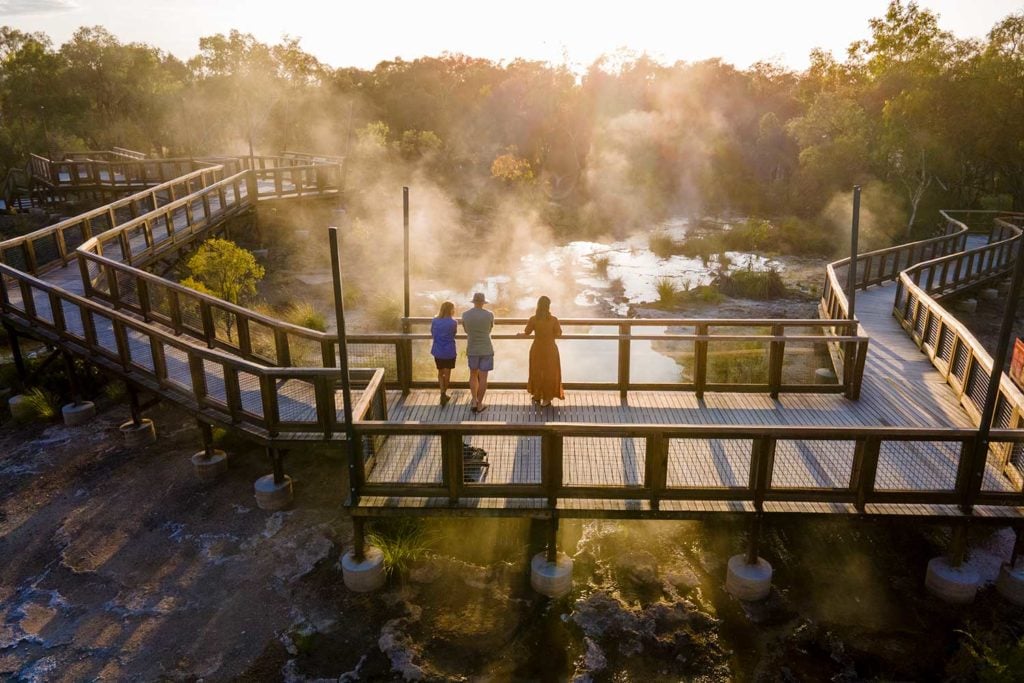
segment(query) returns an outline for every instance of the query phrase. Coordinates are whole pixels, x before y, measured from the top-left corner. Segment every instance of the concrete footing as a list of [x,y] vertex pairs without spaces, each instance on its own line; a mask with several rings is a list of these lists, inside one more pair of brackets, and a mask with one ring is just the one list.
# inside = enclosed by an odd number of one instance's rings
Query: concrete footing
[[62,407],[62,415],[65,426],[78,426],[86,423],[96,416],[96,409],[94,403],[89,401],[83,401],[78,403],[71,403],[67,404]]
[[1012,567],[1007,563],[1002,566],[996,583],[996,587],[1000,595],[1011,603],[1017,606],[1024,606],[1024,567]]
[[143,418],[137,426],[132,420],[120,425],[119,430],[123,437],[126,445],[130,447],[137,447],[147,445],[156,441],[156,433],[154,424],[149,418]]
[[999,290],[995,288],[988,288],[982,289],[979,293],[980,300],[993,301],[998,299],[1000,295]]
[[546,552],[542,552],[535,555],[531,561],[531,587],[540,594],[553,598],[559,598],[569,593],[572,587],[572,580],[573,560],[563,553],[559,552],[555,562],[548,562]]
[[973,298],[963,299],[955,304],[955,309],[961,312],[970,313],[974,313],[977,308],[977,300]]
[[816,384],[835,384],[837,381],[837,377],[834,371],[829,368],[819,368],[815,370],[815,375],[814,380]]
[[758,601],[767,597],[770,593],[773,570],[770,564],[765,559],[758,557],[756,564],[748,564],[746,554],[741,554],[730,557],[727,567],[726,589],[732,596],[744,601]]
[[340,561],[344,583],[347,588],[355,592],[370,592],[383,587],[386,581],[386,576],[383,553],[381,549],[373,546],[366,546],[364,553],[364,560],[356,561],[353,550],[349,550],[344,553]]
[[191,461],[195,474],[201,481],[208,482],[214,481],[225,473],[228,467],[228,461],[226,452],[219,449],[213,449],[209,455],[205,450],[196,453],[191,457]]
[[1009,281],[1005,281],[998,284],[997,290],[1000,296],[1006,296],[1010,293],[1011,284]]
[[977,572],[963,564],[957,567],[952,566],[947,558],[943,556],[932,559],[928,564],[925,582],[926,589],[932,594],[944,601],[951,604],[968,604],[973,602],[980,583],[980,577]]
[[8,398],[8,406],[12,417],[17,421],[26,421],[32,418],[34,414],[33,409],[29,401],[28,397],[22,394],[18,394]]
[[285,474],[282,484],[275,484],[273,475],[266,475],[255,481],[254,490],[257,504],[260,509],[271,511],[282,510],[290,506],[293,501],[292,479]]

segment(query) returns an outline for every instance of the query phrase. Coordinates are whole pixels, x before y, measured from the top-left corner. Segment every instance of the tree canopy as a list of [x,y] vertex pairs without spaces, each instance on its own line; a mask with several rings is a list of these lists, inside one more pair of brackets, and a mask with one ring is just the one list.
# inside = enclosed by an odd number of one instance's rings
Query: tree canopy
[[455,54],[382,62],[372,69],[331,68],[303,50],[297,37],[270,46],[237,31],[200,38],[198,55],[186,63],[147,44],[124,43],[101,27],[84,27],[58,48],[44,35],[0,27],[0,168],[23,164],[28,151],[100,149],[118,145],[167,156],[227,153],[273,153],[286,148],[349,156],[350,184],[369,183],[386,167],[408,179],[421,172],[448,193],[463,212],[486,213],[508,194],[531,200],[556,231],[626,230],[675,213],[815,217],[852,184],[879,183],[899,205],[905,233],[928,230],[937,207],[1024,207],[1024,12],[1007,16],[982,40],[964,40],[940,29],[937,15],[911,1],[892,0],[884,15],[869,21],[870,37],[851,45],[843,60],[815,50],[809,68],[799,74],[767,62],[742,70],[717,60],[665,65],[643,54],[616,53],[597,60],[581,75],[561,66],[521,60],[502,63]]

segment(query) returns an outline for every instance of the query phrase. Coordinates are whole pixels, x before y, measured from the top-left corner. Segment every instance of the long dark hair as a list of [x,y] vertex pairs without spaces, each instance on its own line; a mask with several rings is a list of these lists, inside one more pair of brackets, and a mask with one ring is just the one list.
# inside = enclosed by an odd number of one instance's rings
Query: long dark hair
[[550,308],[551,301],[549,297],[543,295],[538,298],[535,316],[538,319],[546,319],[551,317]]

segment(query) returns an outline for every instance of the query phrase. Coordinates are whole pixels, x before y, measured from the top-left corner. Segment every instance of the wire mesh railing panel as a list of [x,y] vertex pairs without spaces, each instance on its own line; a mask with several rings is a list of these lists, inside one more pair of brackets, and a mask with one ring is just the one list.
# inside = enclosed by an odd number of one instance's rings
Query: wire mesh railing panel
[[[665,338],[664,340],[630,341],[630,381],[638,383],[665,381],[667,376],[681,383],[691,383],[695,382],[696,344],[691,340]],[[614,370],[617,364],[616,356],[611,355],[604,364],[610,370]],[[609,381],[617,381],[615,376],[605,378]],[[611,353],[615,354],[615,347],[611,346]]]
[[989,447],[981,490],[985,492],[1009,493],[1022,491],[1020,485],[1008,476],[1007,468],[1015,472],[1017,482],[1021,481],[1021,471],[1019,465],[1021,444],[1009,442],[1002,442],[992,441]]
[[200,338],[204,338],[204,329],[200,304],[198,299],[188,296],[183,293],[179,293],[180,313],[182,326],[192,334]]
[[563,483],[567,486],[613,486],[620,487],[644,485],[646,454],[646,441],[641,438],[627,438],[569,437],[563,439]]
[[323,363],[321,343],[317,340],[289,333],[288,337],[289,349],[292,366],[303,367],[322,367]]
[[709,342],[707,357],[707,383],[712,384],[768,384],[769,357],[768,342],[754,340],[748,341],[713,341]]
[[261,389],[259,377],[249,372],[240,371],[237,373],[238,379],[240,401],[242,410],[258,418],[263,418],[263,407]]
[[179,206],[171,211],[171,218],[175,232],[187,231],[189,225],[186,206]]
[[130,251],[133,256],[144,252],[148,247],[144,226],[140,224],[128,229],[125,231],[127,238]]
[[772,488],[809,488],[824,489],[847,488],[850,482],[856,443],[851,441],[815,440],[777,440],[776,445],[772,481]]
[[277,356],[275,336],[273,328],[261,322],[254,320],[250,320],[248,324],[251,348],[253,354],[267,363],[273,365],[277,365]]
[[915,490],[920,491],[954,491],[956,486],[956,476],[961,450],[961,442],[893,441],[883,441],[880,448],[875,481],[875,490],[882,491]]
[[62,300],[61,305],[66,333],[71,335],[80,340],[85,340],[85,329],[82,317],[82,309],[74,303],[66,300]]
[[60,253],[55,232],[49,232],[31,239],[34,251],[36,264],[37,268],[42,269],[54,264],[60,262]]
[[120,300],[132,308],[138,308],[140,303],[137,286],[137,280],[135,276],[132,272],[118,269],[112,269],[117,285],[118,294]]
[[[828,344],[824,341],[819,342],[807,341],[786,341],[784,350],[781,379],[781,383],[785,385],[809,385],[821,380],[815,371],[820,368],[830,368],[832,364]],[[838,377],[834,383],[838,384]]]
[[469,485],[476,484],[512,484],[535,485],[542,483],[541,437],[525,437],[490,435],[467,435],[464,439],[464,482]]
[[188,356],[185,351],[175,346],[160,342],[163,349],[166,371],[166,381],[173,386],[188,394],[192,394],[192,382]]
[[150,280],[147,284],[148,305],[152,315],[158,320],[168,325],[171,321],[172,313],[169,292],[170,288],[162,285],[154,281]]
[[281,422],[314,424],[318,422],[316,406],[316,392],[314,384],[308,381],[296,379],[289,379],[283,382],[277,381],[277,388],[278,415]]
[[108,317],[96,311],[89,311],[88,314],[95,334],[97,351],[105,355],[116,358],[117,352],[117,345],[112,320]]
[[139,332],[129,330],[126,335],[128,350],[131,364],[149,373],[155,373],[155,365],[152,353],[152,345],[149,337]]
[[377,451],[374,467],[367,474],[367,482],[373,483],[442,484],[442,468],[441,437],[433,435],[411,436],[400,436],[390,435]]
[[349,363],[350,368],[383,368],[385,372],[385,380],[392,382],[398,380],[397,365],[397,355],[395,345],[391,344],[354,342],[348,343]]
[[668,465],[666,486],[670,488],[747,488],[749,484],[752,439],[670,439],[668,447]]
[[77,223],[62,230],[64,241],[68,256],[73,256],[72,252],[80,246],[85,240],[85,232],[83,223]]
[[204,358],[202,362],[207,398],[214,400],[225,406],[227,403],[227,393],[225,383],[223,366],[219,363]]

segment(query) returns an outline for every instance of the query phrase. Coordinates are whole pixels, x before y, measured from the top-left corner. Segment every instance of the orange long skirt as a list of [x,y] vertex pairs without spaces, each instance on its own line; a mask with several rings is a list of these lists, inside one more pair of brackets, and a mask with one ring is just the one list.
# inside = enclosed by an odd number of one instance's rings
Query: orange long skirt
[[535,341],[531,346],[529,357],[529,376],[527,389],[534,399],[544,402],[548,402],[555,398],[564,399],[564,392],[561,380],[560,358],[558,349],[553,341]]

